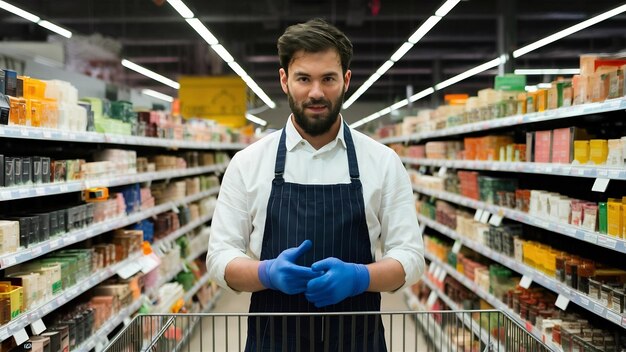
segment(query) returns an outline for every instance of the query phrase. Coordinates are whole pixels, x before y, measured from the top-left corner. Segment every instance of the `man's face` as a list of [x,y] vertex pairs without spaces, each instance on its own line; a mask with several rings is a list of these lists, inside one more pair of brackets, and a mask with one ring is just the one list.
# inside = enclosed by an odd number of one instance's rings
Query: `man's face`
[[351,75],[349,70],[343,75],[339,54],[334,50],[328,50],[323,52],[313,53],[301,51],[296,53],[288,68],[288,75],[281,67],[280,72],[281,83],[283,90],[288,96],[289,104],[297,124],[308,134],[312,136],[317,136],[327,132],[337,120],[342,105],[345,92],[348,88]]

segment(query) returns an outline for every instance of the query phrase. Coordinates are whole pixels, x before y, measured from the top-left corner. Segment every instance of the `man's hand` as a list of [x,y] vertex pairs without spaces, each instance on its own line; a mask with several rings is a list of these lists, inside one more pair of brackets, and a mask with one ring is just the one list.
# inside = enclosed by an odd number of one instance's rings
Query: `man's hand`
[[286,249],[275,259],[261,261],[258,270],[259,279],[265,288],[277,290],[290,295],[301,293],[305,291],[309,280],[319,277],[321,273],[315,272],[310,268],[296,265],[295,261],[312,247],[312,242],[306,239],[300,246]]
[[312,303],[318,308],[338,303],[349,297],[355,296],[366,291],[370,283],[370,275],[368,269],[365,265],[361,264],[346,263],[336,258],[331,257],[324,259],[313,264],[311,268],[314,271],[324,272],[320,277],[310,280],[307,286],[305,295],[308,301]]

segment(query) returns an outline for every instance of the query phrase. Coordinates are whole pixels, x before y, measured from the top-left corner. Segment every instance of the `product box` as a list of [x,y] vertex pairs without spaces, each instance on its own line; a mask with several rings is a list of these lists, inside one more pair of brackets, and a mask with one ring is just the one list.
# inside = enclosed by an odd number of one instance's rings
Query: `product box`
[[4,186],[6,187],[10,187],[15,185],[14,166],[14,158],[10,157],[5,157],[4,160],[4,167],[5,165],[4,172],[5,172],[4,179]]
[[534,156],[534,162],[547,163],[551,163],[552,138],[552,130],[546,131],[535,131]]
[[8,281],[0,281],[0,299],[9,299],[10,303],[11,319],[14,319],[21,314],[24,310],[23,291],[22,287],[14,286]]
[[0,220],[0,254],[6,254],[16,252],[19,246],[19,222],[15,221],[4,220]]
[[599,165],[605,164],[608,154],[608,141],[600,139],[592,139],[589,143],[589,158],[592,163]]
[[22,287],[23,289],[24,308],[27,309],[34,307],[36,303],[40,300],[41,296],[41,292],[39,290],[39,283],[40,275],[37,273],[22,273],[18,274],[12,275],[6,278],[11,282],[12,285]]
[[41,157],[41,166],[42,170],[41,175],[41,182],[43,183],[47,183],[51,182],[51,161],[49,157]]
[[22,158],[18,157],[14,157],[13,159],[14,163],[13,171],[13,176],[14,184],[17,185],[21,185],[22,183]]
[[0,124],[8,126],[11,112],[10,98],[0,93]]
[[49,239],[51,234],[50,231],[50,213],[41,213],[39,214],[34,214],[34,216],[38,218],[39,222],[39,237],[40,243]]
[[4,69],[3,68],[4,76],[4,94],[10,96],[16,97],[17,95],[17,72],[12,70]]
[[27,185],[25,184],[30,184],[32,181],[32,162],[31,157],[22,157],[22,164],[21,168],[22,174],[22,184]]
[[587,138],[586,132],[584,129],[573,127],[558,129],[553,130],[551,163],[563,163],[570,164],[574,159],[575,155],[574,140]]
[[66,352],[70,350],[69,327],[65,325],[59,324],[47,328],[46,333],[53,332],[59,333],[60,349],[62,352]]
[[599,202],[598,204],[599,220],[599,229],[598,229],[601,234],[607,234],[607,203],[605,202]]
[[616,199],[610,199],[607,203],[607,234],[617,237],[621,237],[622,223],[623,219],[622,210],[622,205],[620,200]]
[[50,175],[54,182],[64,182],[67,180],[66,175],[67,175],[66,170],[66,161],[64,160],[55,160],[53,163],[53,169],[52,167],[53,173]]
[[34,184],[41,184],[42,182],[42,158],[38,156],[33,156],[32,158],[31,156],[32,166],[32,175],[31,179]]
[[50,347],[49,351],[52,352],[64,352],[61,347],[62,343],[61,339],[61,335],[59,331],[44,331],[40,336],[44,337],[48,337],[50,340]]

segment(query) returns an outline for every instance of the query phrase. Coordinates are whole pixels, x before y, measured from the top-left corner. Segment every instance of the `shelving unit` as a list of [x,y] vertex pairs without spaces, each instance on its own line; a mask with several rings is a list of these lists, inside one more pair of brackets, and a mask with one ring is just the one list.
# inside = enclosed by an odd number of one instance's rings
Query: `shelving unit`
[[[443,341],[442,346],[444,351],[456,352],[457,350],[455,346],[449,344],[449,342],[442,330],[440,325],[435,320],[431,313],[421,313],[426,315],[426,318],[419,318],[415,317],[415,322],[421,326],[421,331],[428,335],[431,340],[436,343],[437,342]],[[407,306],[412,310],[422,312],[428,312],[430,309],[420,303],[418,299],[414,295],[409,288],[405,288],[403,292],[405,294]]]
[[108,335],[118,326],[124,322],[124,320],[129,319],[141,306],[146,296],[142,295],[139,299],[135,300],[132,304],[124,308],[116,314],[98,329],[93,335],[72,351],[83,352],[88,352],[93,349],[99,344],[104,345],[108,343]]
[[131,263],[137,262],[142,255],[141,253],[135,253],[128,258],[122,261],[98,271],[92,274],[75,285],[66,289],[61,293],[36,307],[28,310],[20,315],[19,317],[0,327],[0,340],[4,340],[15,334],[25,327],[42,318],[93,287],[111,277],[117,273],[119,269]]
[[622,168],[613,168],[600,166],[560,164],[548,163],[518,162],[483,161],[467,160],[422,159],[421,159],[402,157],[401,159],[403,163],[414,165],[435,166],[456,169],[484,170],[495,171],[538,174],[592,178],[602,178],[616,180],[626,180],[626,169]]
[[471,123],[433,131],[411,134],[411,135],[386,138],[379,140],[383,144],[410,142],[418,142],[426,139],[457,135],[500,128],[520,125],[538,122],[556,120],[585,115],[602,113],[626,109],[626,96],[597,103],[592,103],[559,108],[542,112],[513,116],[502,118]]
[[597,315],[622,327],[626,328],[626,317],[616,313],[605,307],[597,300],[591,298],[583,293],[568,287],[564,284],[525,264],[515,260],[467,238],[459,234],[455,231],[430,219],[418,214],[418,218],[420,222],[455,240],[461,241],[463,245],[493,260],[506,266],[520,274],[530,277],[533,281],[551,291],[564,296],[574,303]]
[[502,216],[516,221],[574,238],[622,253],[626,253],[626,242],[625,240],[576,227],[571,225],[558,223],[543,219],[515,210],[490,204],[448,192],[435,190],[414,186],[414,191],[422,194],[431,196],[467,207],[478,209]]
[[140,221],[177,207],[191,203],[201,199],[218,193],[220,187],[215,187],[210,189],[184,198],[180,200],[163,204],[129,215],[122,216],[117,218],[108,220],[79,230],[64,234],[13,253],[7,254],[0,256],[0,261],[1,269],[5,269],[12,266],[29,261],[33,259],[56,250],[84,240]]
[[500,300],[491,294],[485,291],[475,283],[457,271],[448,264],[443,262],[433,255],[426,252],[425,257],[437,266],[442,268],[449,275],[486,301],[496,309],[505,312],[516,321],[519,325],[526,327],[526,330],[538,339],[548,345],[554,352],[560,351],[555,345],[551,343],[550,338],[545,336],[531,324],[523,319],[517,314],[510,309]]
[[132,174],[126,175],[119,175],[98,179],[90,179],[58,183],[54,183],[35,185],[30,185],[0,188],[0,201],[7,201],[19,199],[32,198],[51,195],[79,192],[92,187],[113,187],[138,183],[198,175],[226,170],[228,163],[184,169]]
[[[473,319],[465,313],[460,312],[456,314],[459,320],[462,321],[465,326],[470,329],[475,336],[479,337],[484,344],[488,346],[488,350],[494,349],[497,351],[504,350],[495,337],[491,336],[488,332],[483,329],[478,322],[473,321]],[[421,280],[449,307],[453,310],[458,311],[464,310],[455,302],[451,299],[436,285],[427,277],[425,275]]]
[[0,127],[0,137],[9,138],[39,140],[57,141],[63,142],[98,143],[134,146],[144,146],[183,149],[206,150],[239,150],[245,148],[248,144],[238,143],[225,143],[206,141],[195,141],[148,137],[112,134],[92,132],[73,132],[55,129],[5,125]]

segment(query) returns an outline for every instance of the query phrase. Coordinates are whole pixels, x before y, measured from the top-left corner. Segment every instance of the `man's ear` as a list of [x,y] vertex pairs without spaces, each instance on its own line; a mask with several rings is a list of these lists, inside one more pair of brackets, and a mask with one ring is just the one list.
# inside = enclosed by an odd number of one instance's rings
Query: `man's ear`
[[348,90],[351,77],[351,70],[347,70],[344,76],[344,86],[346,93]]
[[280,68],[279,71],[280,81],[282,89],[285,94],[288,94],[288,88],[287,83],[288,79],[287,72],[283,69],[285,68]]

